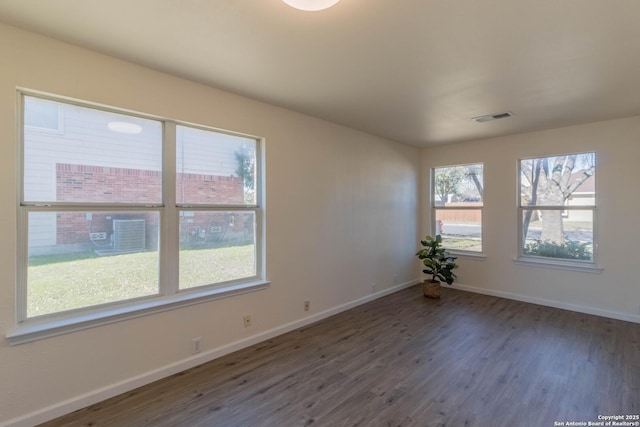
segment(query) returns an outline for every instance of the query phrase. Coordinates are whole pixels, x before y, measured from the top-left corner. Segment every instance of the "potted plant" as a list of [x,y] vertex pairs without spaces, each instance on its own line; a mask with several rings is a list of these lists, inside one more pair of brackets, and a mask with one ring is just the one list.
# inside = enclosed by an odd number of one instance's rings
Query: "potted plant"
[[416,255],[423,263],[426,268],[422,271],[426,274],[431,275],[431,279],[426,279],[423,284],[423,292],[425,297],[437,299],[440,298],[440,280],[445,282],[450,285],[455,281],[456,277],[453,271],[459,267],[455,261],[457,258],[450,255],[448,251],[442,247],[442,238],[439,234],[435,237],[427,236],[420,242],[424,248],[418,251]]

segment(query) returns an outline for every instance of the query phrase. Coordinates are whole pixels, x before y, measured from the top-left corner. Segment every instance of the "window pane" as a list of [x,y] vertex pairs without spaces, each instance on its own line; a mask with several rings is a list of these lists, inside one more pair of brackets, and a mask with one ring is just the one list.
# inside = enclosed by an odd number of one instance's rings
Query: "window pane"
[[28,220],[27,316],[30,317],[157,294],[159,269],[158,250],[159,213],[154,211],[134,212],[29,212]]
[[461,250],[482,252],[482,211],[479,209],[466,209],[462,210],[448,209],[435,209],[435,215],[436,221],[435,234],[440,234],[443,239],[443,246],[448,249],[455,250]]
[[24,116],[24,122],[25,126],[58,131],[60,126],[59,117],[59,110],[58,105],[56,102],[30,97],[25,97],[24,102],[25,115]]
[[178,204],[203,205],[229,205],[256,204],[256,140],[217,132],[181,126],[177,126],[176,145],[176,199]]
[[578,206],[595,206],[595,153],[576,154],[520,160],[520,200],[521,206],[561,206],[565,205]]
[[39,132],[25,124],[54,120],[43,116],[39,110],[29,107],[34,103],[43,102],[35,98],[25,96],[24,161],[24,200],[30,202],[60,202],[160,204],[162,200],[161,177],[161,163],[162,127],[160,122],[141,118],[52,101],[46,101],[46,105],[53,105],[63,112],[64,124],[62,132],[52,133]]
[[562,259],[593,261],[593,210],[550,210],[524,209],[522,213],[524,244],[522,249],[523,255],[547,257]]
[[179,265],[180,289],[221,283],[256,276],[256,220],[255,213],[251,211],[180,211],[180,246]]
[[464,206],[482,206],[483,198],[483,164],[474,164],[472,165],[457,166],[437,168],[434,169],[434,183],[433,202],[434,206],[445,206],[449,207]]

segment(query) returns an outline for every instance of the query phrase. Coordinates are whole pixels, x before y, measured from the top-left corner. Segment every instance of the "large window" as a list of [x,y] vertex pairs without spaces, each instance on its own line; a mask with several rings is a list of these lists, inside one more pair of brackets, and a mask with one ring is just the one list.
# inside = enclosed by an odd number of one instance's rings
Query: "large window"
[[443,246],[451,250],[459,251],[482,252],[482,219],[484,186],[483,181],[483,163],[466,165],[439,167],[432,169],[432,193],[433,229],[434,233],[443,236]]
[[[20,237],[18,291],[19,321],[51,318],[71,318],[80,314],[105,312],[116,307],[134,307],[141,302],[168,301],[199,291],[201,295],[241,288],[261,281],[261,219],[259,171],[260,142],[255,138],[140,116],[22,94],[23,115],[21,194],[19,221]],[[55,125],[59,132],[41,132],[42,127],[51,129]]]
[[594,263],[595,172],[595,153],[590,153],[574,154],[525,159],[519,162],[520,189],[519,208],[521,230],[520,256],[551,260]]

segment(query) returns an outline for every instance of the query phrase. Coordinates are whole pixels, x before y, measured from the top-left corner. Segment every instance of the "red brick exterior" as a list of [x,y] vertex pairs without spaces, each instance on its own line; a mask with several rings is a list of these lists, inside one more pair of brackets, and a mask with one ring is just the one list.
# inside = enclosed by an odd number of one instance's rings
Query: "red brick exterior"
[[[69,202],[125,203],[160,204],[162,199],[162,177],[159,171],[66,164],[57,164],[56,183],[57,201]],[[152,212],[116,212],[94,212],[89,221],[85,213],[63,212],[57,214],[57,244],[91,244],[89,233],[106,233],[106,239],[93,242],[102,245],[107,245],[110,241],[113,228],[112,221],[118,219],[145,219],[147,249],[157,249],[158,215]],[[178,203],[242,204],[244,200],[244,192],[242,178],[197,174],[177,174]],[[180,238],[182,243],[193,244],[211,241],[224,236],[227,231],[242,231],[244,226],[244,215],[236,214],[195,212],[193,216],[180,217]],[[187,200],[183,200],[183,194],[187,196]]]
[[162,180],[161,173],[157,171],[68,164],[56,164],[56,200],[60,202],[144,203],[149,204],[159,204],[162,199]]
[[129,213],[97,212],[92,214],[90,220],[88,220],[85,212],[58,212],[56,221],[57,223],[57,244],[67,244],[90,243],[89,233],[106,233],[106,239],[102,240],[96,240],[96,244],[102,246],[107,245],[110,241],[113,228],[112,220],[141,219],[145,219],[145,224],[146,244],[149,249],[156,249],[157,242],[158,222],[158,215],[151,212],[133,212]]
[[[242,178],[211,175],[195,174],[186,174],[178,173],[176,179],[176,195],[177,203],[194,204],[200,203],[211,204],[242,204],[244,201],[244,194]],[[187,195],[186,200],[182,195]]]

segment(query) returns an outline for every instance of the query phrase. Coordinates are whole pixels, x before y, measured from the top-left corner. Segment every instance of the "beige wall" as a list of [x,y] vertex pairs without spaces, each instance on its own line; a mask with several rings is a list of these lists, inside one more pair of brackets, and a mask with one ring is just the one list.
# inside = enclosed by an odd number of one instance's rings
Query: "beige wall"
[[[640,287],[636,268],[640,263],[640,221],[637,215],[640,211],[639,182],[636,177],[640,156],[640,117],[628,118],[559,129],[435,147],[422,152],[422,179],[424,188],[428,188],[429,169],[435,166],[484,162],[484,243],[485,259],[460,258],[459,284],[466,289],[640,322]],[[516,181],[517,159],[595,150],[597,163],[596,178],[597,196],[596,223],[598,264],[604,269],[600,274],[570,271],[520,265],[513,262],[517,254],[517,194]],[[431,213],[428,207],[428,201],[426,197],[422,200],[421,233],[427,233]],[[507,120],[518,120],[517,116]]]
[[[22,416],[22,426],[163,375],[250,342],[304,322],[303,300],[311,300],[311,314],[319,317],[372,297],[375,282],[377,292],[414,281],[417,276],[414,256],[417,234],[419,166],[419,150],[290,111],[268,105],[5,26],[0,26],[0,234],[5,242],[0,247],[0,337],[15,329],[16,221],[16,86],[141,112],[260,136],[266,138],[267,252],[267,274],[272,283],[268,289],[231,298],[209,302],[12,347],[4,338],[0,340],[0,424]],[[198,359],[190,359],[190,340],[202,335],[204,354]],[[244,329],[241,316],[251,313],[254,325]]]

